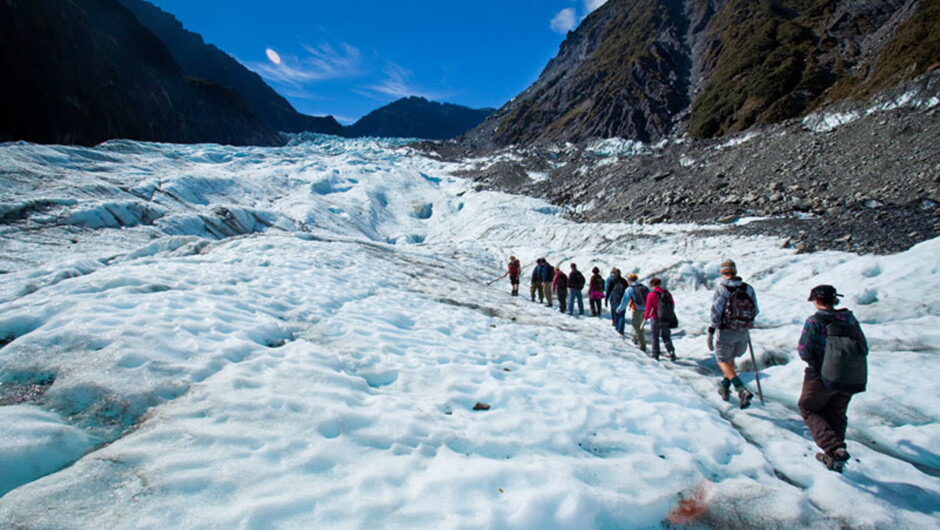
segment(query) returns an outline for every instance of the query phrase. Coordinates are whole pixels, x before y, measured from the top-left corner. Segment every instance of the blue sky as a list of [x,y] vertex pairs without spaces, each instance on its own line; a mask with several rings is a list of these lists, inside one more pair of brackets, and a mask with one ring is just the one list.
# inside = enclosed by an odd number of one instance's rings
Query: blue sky
[[350,123],[371,111],[401,97],[412,95],[474,107],[499,107],[534,82],[548,61],[555,56],[566,32],[574,27],[589,13],[606,0],[490,0],[467,1],[437,0],[380,1],[224,0],[148,0],[180,19],[186,29],[196,32],[255,71],[303,113],[315,115],[332,114],[343,123]]

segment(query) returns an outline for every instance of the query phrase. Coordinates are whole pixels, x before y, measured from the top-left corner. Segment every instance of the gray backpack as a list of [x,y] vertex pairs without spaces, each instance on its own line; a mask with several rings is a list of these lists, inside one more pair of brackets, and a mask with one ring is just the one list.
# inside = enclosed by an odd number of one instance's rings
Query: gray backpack
[[826,328],[827,337],[824,357],[822,367],[820,371],[823,383],[830,389],[848,393],[859,393],[865,391],[867,380],[867,344],[860,328],[857,324],[849,324],[830,317],[821,319]]

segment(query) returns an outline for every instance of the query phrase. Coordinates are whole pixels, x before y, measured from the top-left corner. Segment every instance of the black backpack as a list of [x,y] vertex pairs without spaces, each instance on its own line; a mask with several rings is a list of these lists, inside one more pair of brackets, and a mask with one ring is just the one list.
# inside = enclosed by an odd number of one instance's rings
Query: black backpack
[[864,392],[867,384],[867,344],[859,326],[843,322],[833,318],[820,318],[821,322],[826,326],[827,337],[823,362],[820,372],[823,382],[827,388],[848,393],[857,393]]
[[675,312],[674,301],[669,291],[664,289],[663,292],[657,296],[659,296],[658,318],[666,323],[670,328],[674,328],[678,327],[678,321]]
[[646,305],[646,301],[650,291],[648,287],[640,283],[636,283],[632,286],[634,295],[633,302],[637,307],[641,307]]
[[756,306],[753,299],[748,295],[747,288],[747,284],[743,283],[738,286],[731,286],[725,285],[725,288],[729,290],[730,294],[725,307],[722,322],[725,327],[731,329],[748,329],[753,327],[753,323],[756,316]]

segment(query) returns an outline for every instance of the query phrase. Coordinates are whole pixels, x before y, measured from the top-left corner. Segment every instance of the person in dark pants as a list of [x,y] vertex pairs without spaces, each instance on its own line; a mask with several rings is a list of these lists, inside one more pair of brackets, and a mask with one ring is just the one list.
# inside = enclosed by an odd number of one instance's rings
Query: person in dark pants
[[672,295],[661,287],[661,280],[655,277],[650,279],[649,284],[652,289],[649,294],[646,301],[646,309],[644,315],[644,320],[650,320],[651,324],[651,334],[650,341],[652,356],[656,361],[660,360],[660,349],[659,340],[661,338],[671,361],[676,359],[675,349],[671,339],[671,330],[669,324],[661,318],[660,311],[661,299],[666,298],[674,307],[675,303]]
[[815,457],[832,471],[841,472],[850,456],[846,450],[845,435],[847,427],[847,409],[853,394],[830,388],[822,379],[822,368],[827,348],[827,324],[838,322],[855,328],[855,337],[867,353],[867,342],[859,324],[852,312],[846,309],[835,309],[840,296],[831,285],[820,285],[811,290],[809,301],[813,302],[817,312],[806,320],[798,347],[799,355],[808,365],[805,371],[801,394],[798,403],[801,414],[815,442],[824,451]]
[[592,274],[589,284],[589,299],[592,316],[601,317],[602,309],[602,300],[604,299],[605,291],[605,281],[601,276],[598,267],[593,267]]
[[568,278],[562,271],[559,263],[559,267],[555,269],[552,283],[552,287],[557,296],[560,312],[564,313],[566,308],[566,300],[568,288]]

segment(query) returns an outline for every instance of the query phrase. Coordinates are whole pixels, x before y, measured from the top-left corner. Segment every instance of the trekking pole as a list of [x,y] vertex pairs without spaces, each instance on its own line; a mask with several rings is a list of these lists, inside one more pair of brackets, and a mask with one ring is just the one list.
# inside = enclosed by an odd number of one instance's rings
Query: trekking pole
[[753,348],[750,337],[748,339],[748,344],[752,361],[754,368],[755,379],[759,396],[762,406],[764,405],[764,399],[759,378],[759,373]]

